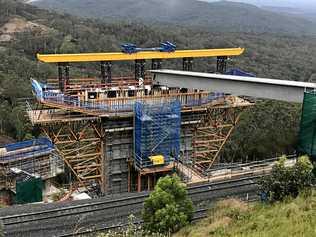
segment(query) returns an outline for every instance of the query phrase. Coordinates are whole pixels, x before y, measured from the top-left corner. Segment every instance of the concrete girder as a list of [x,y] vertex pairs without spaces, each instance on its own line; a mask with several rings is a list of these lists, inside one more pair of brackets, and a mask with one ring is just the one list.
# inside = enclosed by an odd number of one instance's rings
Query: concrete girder
[[281,80],[262,78],[237,76],[217,74],[170,70],[150,70],[154,75],[154,83],[170,87],[174,87],[198,89],[214,91],[215,92],[222,92],[236,96],[247,96],[259,98],[278,100],[282,101],[302,103],[305,90],[314,90],[316,87],[316,83]]

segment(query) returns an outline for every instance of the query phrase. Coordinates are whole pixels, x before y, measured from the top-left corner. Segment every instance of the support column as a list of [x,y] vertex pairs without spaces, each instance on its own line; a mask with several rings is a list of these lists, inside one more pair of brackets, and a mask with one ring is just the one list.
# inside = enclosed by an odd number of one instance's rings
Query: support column
[[160,59],[152,59],[152,64],[151,69],[154,70],[161,69],[162,67],[162,60]]
[[63,71],[62,64],[60,63],[58,63],[58,86],[61,91],[64,91],[64,86],[63,75]]
[[186,71],[192,71],[193,69],[193,58],[183,58],[183,70]]
[[218,56],[217,59],[217,63],[216,72],[219,73],[224,73],[226,71],[227,67],[227,58],[228,60],[227,56]]
[[109,60],[108,62],[106,62],[107,79],[107,83],[112,83],[112,64]]
[[68,63],[67,62],[64,66],[65,76],[65,82],[64,80],[65,88],[68,84],[69,86],[70,74],[70,67]]
[[105,61],[101,61],[100,63],[101,75],[101,83],[104,84],[106,83],[106,78],[107,80],[106,75],[106,66]]
[[138,175],[137,186],[137,192],[141,192],[141,174],[139,171]]
[[193,69],[193,58],[188,58],[188,71],[192,71]]
[[147,177],[147,188],[149,192],[151,189],[151,178],[149,174]]
[[135,80],[137,80],[138,82],[139,78],[143,78],[144,80],[145,74],[145,67],[146,63],[145,60],[135,60]]
[[131,166],[129,161],[128,164],[128,192],[131,192]]
[[111,83],[112,81],[112,72],[111,67],[112,69],[112,63],[110,61],[104,62],[106,61],[101,61],[100,65],[101,71],[101,83],[103,84],[107,83]]
[[187,71],[188,59],[187,58],[183,58],[183,71]]

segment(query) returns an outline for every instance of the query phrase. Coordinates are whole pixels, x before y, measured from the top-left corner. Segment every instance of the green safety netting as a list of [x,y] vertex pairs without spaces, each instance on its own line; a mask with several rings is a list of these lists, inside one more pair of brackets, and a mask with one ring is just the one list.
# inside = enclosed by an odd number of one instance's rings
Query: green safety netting
[[309,155],[311,158],[316,159],[316,93],[315,91],[311,91],[309,92],[305,92],[304,94],[304,98],[301,119],[300,130],[299,135],[298,150],[300,153]]
[[41,178],[32,178],[31,180],[16,183],[16,203],[21,204],[37,202],[41,202],[42,198],[43,182]]

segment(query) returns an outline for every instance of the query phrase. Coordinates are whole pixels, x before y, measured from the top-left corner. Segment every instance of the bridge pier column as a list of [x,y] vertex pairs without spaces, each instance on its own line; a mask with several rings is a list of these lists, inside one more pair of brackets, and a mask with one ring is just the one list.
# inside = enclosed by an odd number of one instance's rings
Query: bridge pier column
[[217,73],[221,73],[222,74],[226,72],[227,68],[227,61],[228,57],[226,56],[221,56],[217,57],[217,64],[216,71]]

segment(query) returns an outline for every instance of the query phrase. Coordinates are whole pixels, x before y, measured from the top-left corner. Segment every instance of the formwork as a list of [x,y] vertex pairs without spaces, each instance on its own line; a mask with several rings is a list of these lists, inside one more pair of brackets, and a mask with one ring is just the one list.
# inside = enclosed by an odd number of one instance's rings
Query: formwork
[[316,93],[315,91],[311,91],[309,92],[305,92],[304,94],[304,98],[301,118],[299,136],[298,147],[298,151],[303,154],[307,154],[315,160],[316,158],[316,106],[315,108],[316,102]]

